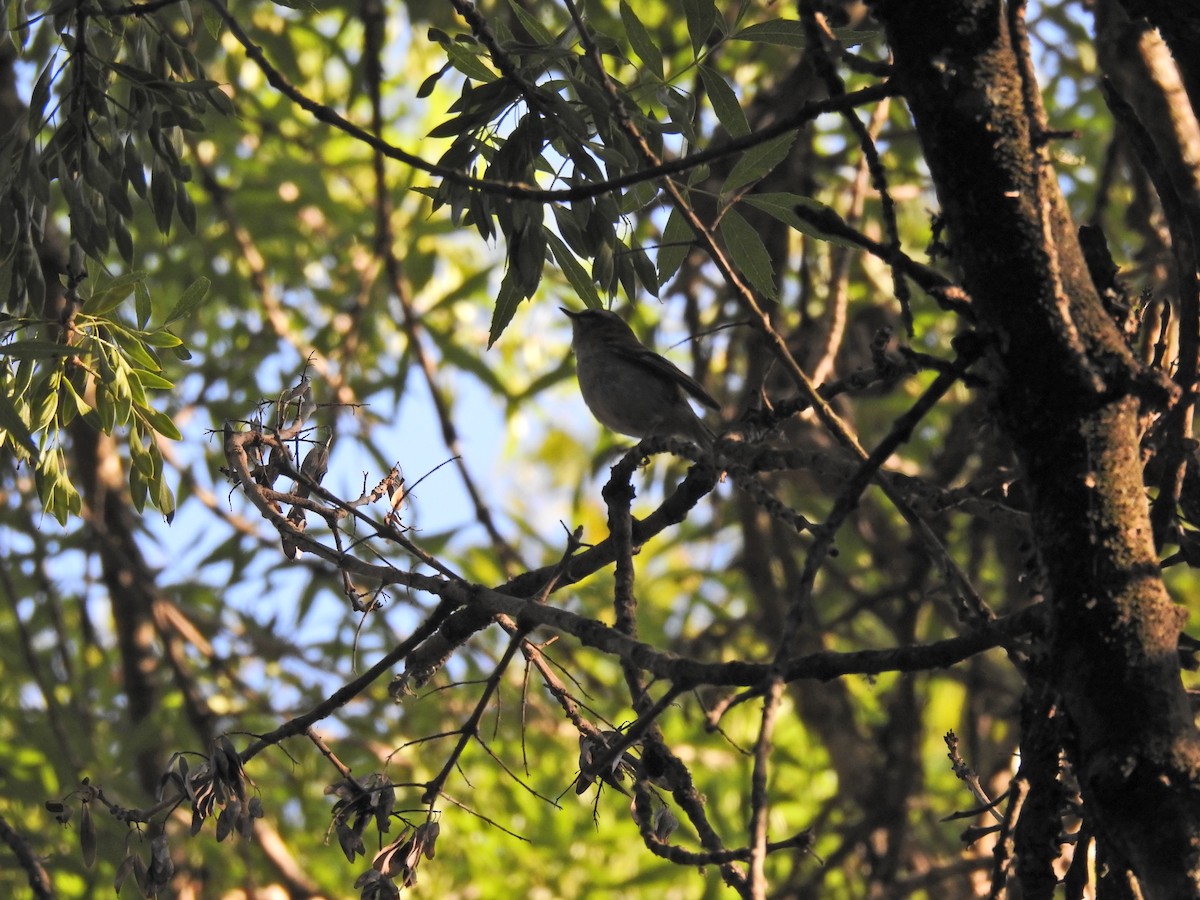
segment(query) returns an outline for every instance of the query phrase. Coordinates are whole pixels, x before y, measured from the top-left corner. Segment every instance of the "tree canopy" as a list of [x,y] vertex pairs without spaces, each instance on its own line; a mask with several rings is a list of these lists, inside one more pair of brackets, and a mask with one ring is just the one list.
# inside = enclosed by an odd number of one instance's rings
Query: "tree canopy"
[[[39,897],[143,896],[448,897],[1179,897],[1200,895],[1200,745],[1193,710],[1200,484],[1192,419],[1200,360],[1199,16],[1157,0],[773,4],[620,0],[280,3],[210,0],[0,2],[0,303],[0,682],[7,714],[0,719],[0,892]],[[574,380],[570,322],[558,309],[610,308],[717,400],[712,447],[658,435],[632,443],[591,419]]]

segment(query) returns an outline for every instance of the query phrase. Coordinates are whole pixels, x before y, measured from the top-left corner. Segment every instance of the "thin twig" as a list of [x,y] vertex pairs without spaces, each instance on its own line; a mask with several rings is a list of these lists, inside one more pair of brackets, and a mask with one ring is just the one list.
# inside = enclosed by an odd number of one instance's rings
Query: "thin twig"
[[[394,249],[396,242],[391,222],[392,210],[391,192],[387,184],[385,156],[376,145],[374,151],[376,231],[375,240],[376,254],[381,258],[393,293],[401,308],[404,331],[430,394],[444,444],[454,459],[459,476],[471,502],[476,519],[485,530],[493,547],[507,566],[514,570],[524,568],[519,555],[501,533],[479,487],[467,466],[449,403],[437,379],[437,365],[425,348],[424,325],[414,306],[410,282]],[[372,108],[372,128],[378,141],[382,143],[383,116],[380,72],[377,59],[367,70],[373,73],[368,79]]]
[[782,700],[784,683],[779,677],[770,680],[764,692],[763,710],[754,750],[754,760],[751,781],[751,811],[747,829],[751,840],[750,879],[750,891],[754,900],[765,900],[767,893],[767,884],[765,872],[765,861],[768,850],[768,822],[769,802],[767,784],[773,733],[778,717]]

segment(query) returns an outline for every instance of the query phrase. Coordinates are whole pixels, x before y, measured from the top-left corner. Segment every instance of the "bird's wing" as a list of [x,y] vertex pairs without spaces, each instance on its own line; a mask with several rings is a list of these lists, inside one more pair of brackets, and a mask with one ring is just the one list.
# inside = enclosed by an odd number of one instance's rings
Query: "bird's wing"
[[699,402],[714,410],[719,410],[720,406],[699,382],[665,358],[645,347],[634,349],[621,348],[616,351],[634,362],[651,369],[671,379]]

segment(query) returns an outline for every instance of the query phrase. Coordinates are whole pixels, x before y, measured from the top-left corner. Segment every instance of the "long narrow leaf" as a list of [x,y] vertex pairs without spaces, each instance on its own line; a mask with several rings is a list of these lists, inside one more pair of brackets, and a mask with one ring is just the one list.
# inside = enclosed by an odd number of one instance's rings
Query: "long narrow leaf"
[[563,241],[555,234],[547,230],[546,239],[556,262],[582,302],[589,308],[601,308],[602,305],[593,280]]
[[762,237],[735,209],[729,209],[723,215],[720,225],[720,232],[732,259],[757,291],[768,299],[775,299],[777,293],[772,262]]
[[734,166],[721,189],[722,193],[729,193],[763,177],[787,157],[796,138],[796,131],[786,133],[748,150]]

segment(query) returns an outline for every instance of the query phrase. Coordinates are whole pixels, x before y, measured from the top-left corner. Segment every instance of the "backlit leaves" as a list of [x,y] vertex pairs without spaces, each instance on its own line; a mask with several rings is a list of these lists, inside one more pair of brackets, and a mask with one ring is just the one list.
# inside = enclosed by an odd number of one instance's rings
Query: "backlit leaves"
[[652,73],[661,79],[664,74],[663,56],[656,42],[632,8],[625,0],[621,0],[620,13],[632,51]]
[[207,277],[201,276],[196,279],[185,291],[176,305],[168,314],[163,324],[168,325],[192,315],[199,307],[206,297],[211,283]]
[[[131,327],[113,316],[131,294],[142,294],[148,316],[149,296],[142,272],[133,272],[106,281],[82,301],[71,344],[46,339],[40,335],[50,332],[37,320],[12,320],[0,349],[0,442],[34,464],[36,490],[45,510],[61,522],[79,511],[80,501],[59,445],[59,434],[78,417],[83,417],[96,429],[110,433],[119,428],[128,429],[129,472],[134,501],[140,511],[147,501],[169,516],[174,507],[173,493],[163,477],[163,461],[156,435],[178,441],[182,435],[172,419],[154,405],[151,392],[171,390],[175,384],[164,375],[159,350],[180,348],[181,339],[162,328]],[[207,289],[207,280],[201,279],[185,292],[173,314],[177,319],[194,312]]]
[[[565,53],[542,20],[527,22],[524,7],[516,12],[527,34],[541,38],[539,45],[520,44],[521,79],[498,78],[490,52],[472,36],[430,29],[427,36],[442,48],[450,65],[465,79],[459,97],[449,106],[449,115],[429,136],[454,140],[438,163],[498,183],[563,190],[584,187],[637,172],[648,164],[617,119],[612,90],[621,95],[621,109],[656,154],[662,152],[664,135],[683,134],[690,141],[698,139],[696,95],[667,84],[653,100],[660,105],[648,115],[644,96],[628,92],[619,82],[601,83],[590,66]],[[547,259],[553,260],[584,305],[592,306],[621,290],[634,300],[643,287],[653,293],[680,267],[694,237],[680,213],[671,210],[655,260],[629,232],[641,217],[657,216],[662,208],[658,183],[649,178],[621,190],[604,190],[572,202],[549,204],[554,217],[533,214],[540,202],[504,197],[446,180],[427,190],[436,208],[448,205],[454,220],[473,225],[483,239],[503,236],[507,263],[496,293],[488,345],[500,339],[520,304],[538,289]],[[658,24],[653,33],[639,10],[625,0],[617,5],[618,22],[606,22],[597,40],[627,40],[626,58],[639,60],[647,77],[660,80],[668,68]],[[733,260],[759,292],[774,297],[773,277],[765,250],[736,211],[719,229]],[[732,199],[787,158],[796,139],[794,131],[750,147],[735,162],[720,190]],[[731,137],[746,137],[751,131],[738,94],[716,68],[705,62],[697,70],[713,112]],[[726,28],[712,0],[680,0],[681,19],[697,58]],[[798,22],[775,20],[752,24],[735,32],[741,40],[777,43],[793,41]],[[493,22],[499,43],[513,40],[503,23]],[[706,170],[688,173],[689,183],[708,177]]]
[[721,235],[734,262],[758,292],[769,299],[775,299],[777,293],[771,261],[762,237],[735,209],[729,209],[723,215],[720,227]]
[[664,285],[678,270],[690,250],[693,239],[693,234],[683,215],[676,210],[672,210],[662,234],[662,242],[658,251],[658,281],[660,286]]
[[[196,57],[189,4],[173,4],[167,9],[145,12],[132,25],[120,17],[52,15],[39,34],[56,31],[61,46],[37,71],[24,128],[10,128],[0,141],[0,301],[13,314],[0,335],[0,443],[33,462],[37,489],[45,508],[62,522],[80,506],[59,445],[59,433],[79,415],[103,431],[130,428],[131,478],[139,479],[134,494],[168,511],[174,503],[162,477],[162,462],[155,435],[176,438],[180,434],[170,418],[150,404],[146,391],[170,388],[156,356],[158,349],[180,346],[177,337],[150,328],[153,305],[144,274],[136,269],[135,220],[141,206],[148,209],[157,229],[166,236],[177,218],[189,232],[198,229],[197,209],[187,186],[193,175],[185,160],[187,135],[206,131],[210,112],[227,115],[234,110],[221,85],[205,76]],[[77,319],[69,332],[25,315],[40,313],[46,300],[62,296],[64,285],[72,302],[88,258],[107,268],[119,260],[118,273],[89,294],[80,291]],[[203,277],[184,293],[169,321],[179,320],[197,309],[208,287]],[[121,324],[120,311],[134,297],[136,328]]]
[[788,192],[765,192],[745,195],[742,201],[767,213],[786,225],[797,231],[828,242],[848,247],[856,246],[843,238],[825,232],[808,220],[796,214],[797,207],[803,207],[815,213],[824,214],[834,214],[825,204],[812,198]]
[[697,54],[707,43],[714,29],[717,19],[717,14],[714,0],[682,0],[685,17],[693,51]]
[[785,19],[775,19],[769,21],[753,24],[738,31],[730,36],[730,40],[749,41],[787,46],[797,49],[803,49],[807,41],[801,21]]
[[589,308],[601,308],[601,303],[594,282],[572,252],[557,235],[548,231],[546,235],[548,246],[556,262],[581,301]]
[[708,66],[700,66],[699,70],[704,86],[714,110],[719,120],[732,137],[740,137],[750,133],[750,128],[737,96],[722,76]]
[[787,157],[796,139],[796,132],[792,131],[779,136],[746,151],[734,166],[721,188],[722,193],[732,192],[764,176]]

